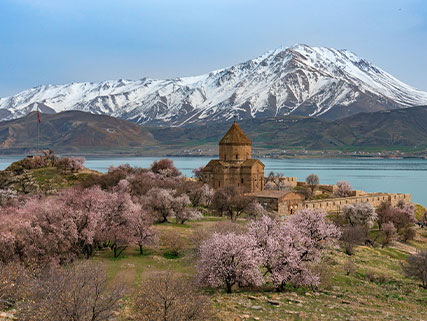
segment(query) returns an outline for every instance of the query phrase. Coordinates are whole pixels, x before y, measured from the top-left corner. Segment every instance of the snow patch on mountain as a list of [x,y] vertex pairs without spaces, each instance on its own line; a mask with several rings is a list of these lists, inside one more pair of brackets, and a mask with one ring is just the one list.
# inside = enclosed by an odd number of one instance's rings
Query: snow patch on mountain
[[161,80],[150,79],[105,81],[98,83],[85,82],[62,85],[45,85],[29,89],[12,96],[0,99],[0,120],[7,120],[21,117],[32,111],[37,103],[58,112],[69,110],[79,110],[99,114],[105,114],[130,120],[140,123],[174,125],[178,126],[199,122],[228,120],[235,117],[244,118],[287,115],[292,114],[311,116],[326,116],[336,118],[365,111],[374,111],[408,107],[427,104],[427,93],[412,88],[348,50],[340,50],[322,47],[312,47],[305,45],[296,45],[289,48],[281,48],[267,52],[259,57],[234,66],[218,70],[199,76]]

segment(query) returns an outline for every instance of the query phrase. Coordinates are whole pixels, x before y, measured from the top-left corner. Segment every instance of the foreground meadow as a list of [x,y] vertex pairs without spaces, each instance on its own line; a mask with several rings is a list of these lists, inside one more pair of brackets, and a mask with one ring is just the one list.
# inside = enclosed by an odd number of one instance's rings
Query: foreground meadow
[[[218,320],[422,320],[426,320],[427,306],[427,291],[420,286],[418,282],[404,276],[402,272],[401,263],[408,255],[427,242],[427,231],[419,229],[416,239],[406,244],[397,243],[393,246],[384,249],[361,246],[357,248],[354,255],[348,256],[339,248],[329,251],[323,261],[322,282],[318,289],[288,287],[283,293],[277,293],[268,285],[259,288],[237,289],[229,295],[223,290],[204,289],[212,301]],[[156,225],[155,229],[160,235],[171,233],[178,234],[185,243],[178,257],[171,255],[171,248],[160,243],[159,246],[145,249],[145,253],[141,256],[137,247],[130,247],[117,259],[112,259],[110,251],[99,252],[94,259],[107,265],[109,282],[124,281],[132,287],[136,287],[142,280],[159,271],[171,271],[185,275],[195,276],[193,235],[200,229],[216,224],[221,218],[205,216],[203,220],[187,222],[185,225],[169,223]],[[128,307],[124,306],[121,312],[122,318],[126,317]],[[350,258],[355,266],[349,272],[347,267]]]

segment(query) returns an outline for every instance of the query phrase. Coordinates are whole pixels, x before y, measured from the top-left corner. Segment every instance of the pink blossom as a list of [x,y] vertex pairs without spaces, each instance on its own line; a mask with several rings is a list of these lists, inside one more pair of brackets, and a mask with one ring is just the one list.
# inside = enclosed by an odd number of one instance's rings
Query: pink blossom
[[200,251],[200,258],[197,267],[199,281],[204,285],[214,287],[220,287],[225,286],[228,293],[231,293],[232,286],[236,284],[240,286],[260,285],[264,282],[260,271],[261,257],[259,250],[255,247],[256,243],[254,238],[246,234],[236,235],[235,233],[221,234],[214,233],[210,239],[206,240],[201,244]]

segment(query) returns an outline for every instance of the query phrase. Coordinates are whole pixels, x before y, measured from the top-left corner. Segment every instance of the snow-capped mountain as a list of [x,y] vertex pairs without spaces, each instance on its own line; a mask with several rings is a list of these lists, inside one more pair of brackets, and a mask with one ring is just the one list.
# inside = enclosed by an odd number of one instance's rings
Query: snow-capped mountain
[[23,91],[13,96],[0,99],[0,120],[8,120],[24,116],[38,107],[43,112],[78,110],[99,114],[106,114],[144,124],[159,124],[179,126],[210,121],[227,120],[234,117],[242,118],[280,116],[289,114],[324,117],[330,119],[335,119],[358,113],[403,108],[419,105],[427,105],[427,92],[419,91],[403,83],[387,73],[349,51],[303,45],[297,45],[290,48],[280,48],[266,53],[258,58],[230,67],[199,76],[162,80],[149,79],[108,81],[97,83],[74,83],[63,85],[45,85]]

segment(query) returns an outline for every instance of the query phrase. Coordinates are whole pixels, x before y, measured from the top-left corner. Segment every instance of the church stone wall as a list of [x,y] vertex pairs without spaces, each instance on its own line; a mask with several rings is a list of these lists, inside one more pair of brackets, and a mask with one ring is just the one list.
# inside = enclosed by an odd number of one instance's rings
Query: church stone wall
[[220,145],[219,148],[219,159],[225,161],[234,161],[238,160],[243,161],[249,159],[251,159],[251,146],[249,145]]

